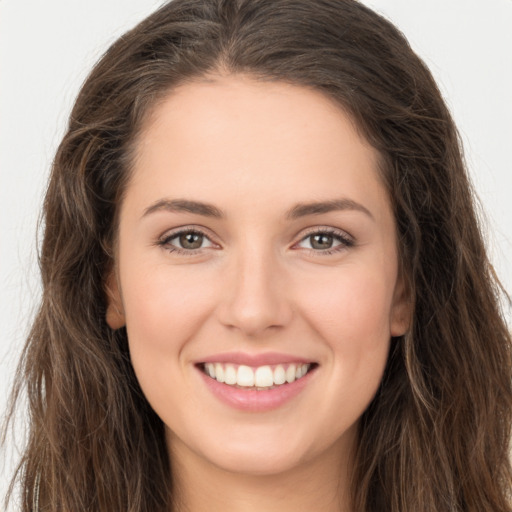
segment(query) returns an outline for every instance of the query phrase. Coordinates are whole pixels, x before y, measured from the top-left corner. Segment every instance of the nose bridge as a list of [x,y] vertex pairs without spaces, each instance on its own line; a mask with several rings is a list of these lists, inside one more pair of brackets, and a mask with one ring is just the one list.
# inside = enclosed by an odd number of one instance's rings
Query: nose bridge
[[233,253],[231,263],[228,270],[229,276],[226,281],[227,288],[223,309],[222,321],[226,325],[237,328],[250,336],[255,336],[272,327],[277,328],[285,325],[289,322],[291,315],[291,307],[286,293],[285,278],[279,259],[268,240],[257,242],[253,239],[244,239]]

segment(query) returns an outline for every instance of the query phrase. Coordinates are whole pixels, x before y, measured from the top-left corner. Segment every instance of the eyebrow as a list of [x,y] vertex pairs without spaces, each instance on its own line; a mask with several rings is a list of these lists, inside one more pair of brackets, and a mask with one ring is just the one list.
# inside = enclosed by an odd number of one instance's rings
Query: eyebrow
[[143,217],[158,211],[180,212],[184,212],[201,215],[202,216],[218,218],[223,218],[224,216],[223,212],[213,205],[207,203],[183,199],[176,199],[172,200],[166,199],[160,199],[144,210]]
[[310,215],[317,215],[335,211],[358,211],[364,213],[372,219],[374,218],[371,212],[365,207],[359,203],[350,199],[344,198],[318,202],[300,203],[287,212],[286,217],[289,220],[294,220],[298,218]]
[[[318,215],[335,211],[358,211],[363,213],[372,219],[374,218],[370,211],[365,207],[359,203],[346,198],[332,200],[303,203],[299,203],[285,213],[286,220],[295,220],[299,218],[311,215]],[[184,212],[220,219],[225,218],[225,214],[220,209],[213,205],[208,203],[184,199],[160,199],[144,210],[143,218],[157,211]]]

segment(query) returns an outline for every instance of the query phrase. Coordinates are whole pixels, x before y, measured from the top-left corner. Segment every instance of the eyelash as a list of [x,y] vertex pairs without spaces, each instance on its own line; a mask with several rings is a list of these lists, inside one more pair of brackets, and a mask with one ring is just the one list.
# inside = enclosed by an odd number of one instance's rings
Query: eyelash
[[193,256],[198,254],[202,252],[202,249],[197,249],[191,250],[183,249],[171,245],[170,241],[179,237],[184,234],[193,234],[197,235],[202,236],[210,240],[208,236],[204,232],[199,230],[195,228],[183,228],[178,231],[167,234],[158,241],[158,245],[166,249],[168,252],[186,256]]
[[[354,240],[348,235],[345,232],[331,228],[323,228],[321,229],[315,229],[305,234],[298,243],[300,243],[316,235],[325,235],[332,236],[334,240],[341,243],[333,248],[323,250],[305,249],[310,253],[316,256],[328,256],[342,251],[355,245]],[[194,256],[201,253],[204,248],[194,249],[184,249],[171,245],[170,241],[175,239],[184,234],[193,234],[205,237],[212,243],[209,237],[202,231],[195,228],[184,228],[177,231],[167,234],[157,241],[157,245],[165,248],[168,252],[186,256]]]
[[340,244],[332,248],[321,250],[305,249],[310,253],[316,256],[326,256],[338,253],[354,246],[355,242],[353,238],[343,231],[332,228],[314,228],[313,230],[306,232],[299,242],[300,243],[316,235],[325,235],[332,236],[334,240],[340,242]]

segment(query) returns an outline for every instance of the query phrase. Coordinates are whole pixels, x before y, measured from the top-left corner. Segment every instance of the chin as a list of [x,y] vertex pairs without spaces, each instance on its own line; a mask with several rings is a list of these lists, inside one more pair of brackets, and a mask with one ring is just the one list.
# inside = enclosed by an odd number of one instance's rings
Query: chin
[[198,464],[206,462],[226,472],[244,475],[260,476],[281,474],[292,470],[314,456],[316,446],[311,446],[304,435],[295,431],[295,436],[283,430],[276,432],[274,428],[258,428],[256,426],[246,429],[241,428],[236,432],[229,430],[223,434],[215,435],[209,435],[203,430],[201,434],[193,431],[194,435],[177,437],[169,432],[167,436],[172,460],[175,454],[182,458],[192,455]]
[[227,472],[250,476],[270,476],[288,472],[301,465],[303,454],[291,453],[282,449],[268,450],[252,450],[246,446],[239,450],[233,448],[210,455],[210,461],[219,468]]

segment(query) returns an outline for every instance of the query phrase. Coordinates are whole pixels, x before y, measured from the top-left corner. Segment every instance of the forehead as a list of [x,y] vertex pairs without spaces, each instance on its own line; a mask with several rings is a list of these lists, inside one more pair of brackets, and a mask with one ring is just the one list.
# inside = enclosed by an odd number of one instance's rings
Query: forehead
[[379,174],[379,153],[362,138],[351,117],[331,99],[316,90],[280,82],[258,81],[249,76],[214,77],[180,86],[173,90],[155,107],[145,123],[137,142],[134,174],[131,185],[152,188],[153,196],[161,188],[176,189],[183,196],[205,195],[204,200],[209,202],[212,191],[225,204],[235,189],[241,193],[251,191],[251,200],[264,196],[269,200],[291,201],[328,198],[342,193],[359,195],[366,190],[381,188]]
[[[185,135],[185,130],[190,129],[197,136],[204,135],[203,140],[213,140],[222,136],[222,129],[230,130],[236,123],[245,129],[239,132],[239,136],[258,134],[260,137],[252,139],[252,143],[264,141],[270,127],[275,131],[282,130],[278,137],[281,143],[288,134],[288,139],[301,135],[312,139],[321,137],[332,130],[334,125],[343,130],[344,137],[359,138],[361,143],[367,145],[366,140],[360,136],[358,128],[351,115],[335,100],[315,89],[279,81],[260,80],[249,75],[210,76],[183,84],[173,89],[152,108],[143,125],[139,139],[139,149],[143,149],[146,135],[150,132],[165,130],[171,134],[172,124],[179,133]],[[213,133],[208,133],[206,129],[212,129]],[[229,133],[232,139],[234,133]]]

